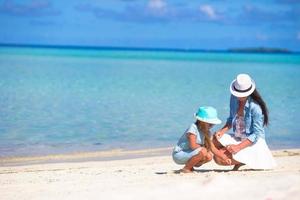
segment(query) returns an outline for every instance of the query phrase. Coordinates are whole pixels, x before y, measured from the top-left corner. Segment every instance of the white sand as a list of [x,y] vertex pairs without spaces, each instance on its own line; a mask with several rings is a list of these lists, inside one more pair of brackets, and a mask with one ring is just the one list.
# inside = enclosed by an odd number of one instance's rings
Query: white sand
[[160,199],[182,200],[195,199],[262,199],[266,200],[285,199],[300,199],[300,149],[295,149],[291,150],[273,152],[278,165],[276,169],[269,171],[254,171],[250,170],[244,165],[239,172],[228,171],[229,167],[225,167],[219,166],[212,162],[202,166],[194,174],[176,174],[173,170],[179,170],[181,166],[175,164],[172,160],[171,156],[160,156],[130,159],[124,160],[83,162],[71,163],[51,163],[8,167],[10,166],[4,166],[0,167],[0,199],[7,200],[16,199],[56,199],[104,199],[108,200],[113,199],[127,200],[144,199],[149,199],[153,200]]

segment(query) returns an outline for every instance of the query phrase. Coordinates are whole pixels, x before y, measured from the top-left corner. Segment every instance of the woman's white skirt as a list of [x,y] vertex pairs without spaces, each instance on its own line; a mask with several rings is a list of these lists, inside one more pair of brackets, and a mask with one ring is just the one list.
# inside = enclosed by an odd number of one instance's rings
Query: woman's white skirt
[[[261,138],[260,138],[253,144],[243,149],[235,154],[231,154],[233,155],[233,159],[237,161],[245,164],[252,169],[272,169],[276,167],[276,163],[272,155],[272,154],[267,145],[265,139]],[[225,147],[232,144],[237,144],[241,143],[241,141],[236,139],[233,135],[228,134],[224,134],[219,140],[220,143]]]

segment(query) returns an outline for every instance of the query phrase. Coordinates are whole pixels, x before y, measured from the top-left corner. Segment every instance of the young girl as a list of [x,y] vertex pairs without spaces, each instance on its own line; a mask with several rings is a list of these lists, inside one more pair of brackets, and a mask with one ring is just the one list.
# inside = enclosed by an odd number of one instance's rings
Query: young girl
[[203,164],[208,162],[212,160],[212,156],[211,152],[220,159],[223,159],[225,163],[230,164],[231,160],[227,158],[216,149],[211,141],[211,134],[209,130],[213,125],[222,123],[221,121],[217,116],[217,112],[215,108],[207,106],[209,107],[200,107],[197,113],[195,113],[196,122],[192,124],[185,132],[181,137],[174,148],[172,156],[176,164],[182,164],[186,165],[181,170],[181,172],[186,173],[192,172],[195,169],[192,167],[199,167]]

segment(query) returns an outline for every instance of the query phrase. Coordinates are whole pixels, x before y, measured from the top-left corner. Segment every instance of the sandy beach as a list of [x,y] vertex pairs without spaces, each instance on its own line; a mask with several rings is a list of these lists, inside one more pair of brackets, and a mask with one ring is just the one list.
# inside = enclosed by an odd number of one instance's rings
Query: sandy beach
[[[268,200],[279,199],[299,199],[300,195],[300,149],[295,149],[272,151],[278,165],[276,169],[268,171],[255,171],[243,166],[240,171],[230,171],[231,167],[218,166],[213,162],[204,165],[191,174],[180,174],[176,172],[181,166],[175,164],[170,156],[165,154],[170,148],[165,149],[155,149],[125,152],[120,151],[84,154],[54,156],[30,158],[13,158],[1,159],[0,176],[0,187],[1,199],[9,200],[22,199],[124,199],[159,199],[168,198],[173,200],[192,199],[260,199]],[[118,155],[120,160],[108,159]],[[88,155],[89,159],[84,159]]]

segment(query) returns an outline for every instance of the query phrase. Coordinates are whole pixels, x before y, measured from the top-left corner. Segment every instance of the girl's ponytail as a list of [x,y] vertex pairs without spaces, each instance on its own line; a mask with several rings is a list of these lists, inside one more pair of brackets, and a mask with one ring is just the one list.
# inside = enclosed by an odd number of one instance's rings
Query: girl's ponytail
[[207,123],[200,123],[198,120],[197,125],[199,131],[199,129],[202,130],[198,132],[202,132],[204,136],[204,145],[206,149],[210,151],[211,150],[211,146],[210,133],[209,128]]

